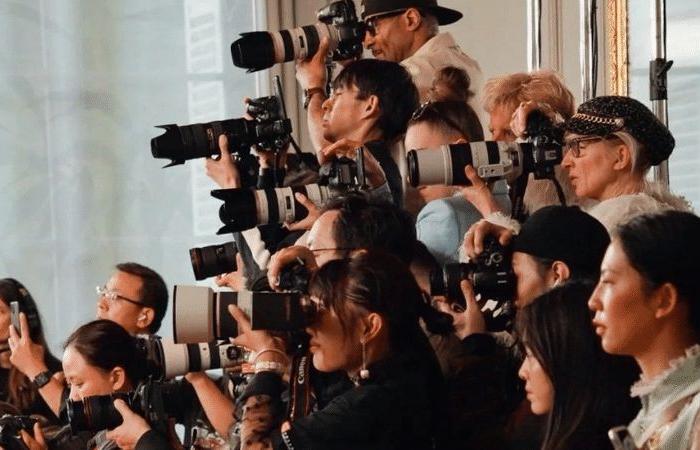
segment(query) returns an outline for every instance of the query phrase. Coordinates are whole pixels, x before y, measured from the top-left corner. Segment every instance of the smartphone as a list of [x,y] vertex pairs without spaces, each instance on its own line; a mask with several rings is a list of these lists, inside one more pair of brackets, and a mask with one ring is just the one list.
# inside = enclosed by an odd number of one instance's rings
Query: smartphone
[[619,426],[613,428],[609,430],[608,435],[611,442],[615,450],[637,450],[636,445],[628,430],[626,426]]
[[10,303],[11,315],[11,322],[17,333],[19,334],[21,333],[20,318],[20,307],[18,301],[13,301]]

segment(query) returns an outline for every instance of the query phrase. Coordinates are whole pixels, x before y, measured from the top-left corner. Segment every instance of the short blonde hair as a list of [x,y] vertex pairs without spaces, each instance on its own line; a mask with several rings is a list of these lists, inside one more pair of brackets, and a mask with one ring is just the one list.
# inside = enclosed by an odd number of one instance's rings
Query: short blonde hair
[[529,73],[521,72],[495,77],[488,80],[484,86],[483,99],[484,109],[490,114],[496,107],[503,106],[514,111],[521,102],[532,101],[548,104],[566,120],[575,113],[574,98],[572,93],[563,83],[560,77],[553,70],[542,70]]

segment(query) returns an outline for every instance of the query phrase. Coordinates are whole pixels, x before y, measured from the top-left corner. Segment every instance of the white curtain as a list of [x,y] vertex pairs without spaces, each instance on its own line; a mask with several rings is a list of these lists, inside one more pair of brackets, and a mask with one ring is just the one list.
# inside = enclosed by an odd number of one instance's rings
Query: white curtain
[[[241,116],[243,96],[256,96],[259,79],[232,65],[229,46],[239,33],[264,28],[262,0],[0,0],[0,217],[0,277],[15,277],[24,283],[37,300],[51,347],[55,352],[72,329],[95,316],[95,286],[105,283],[117,262],[136,261],[159,271],[169,285],[193,283],[188,248],[228,240],[217,236],[219,203],[208,197],[212,185],[205,176],[201,161],[163,170],[164,161],[152,158],[149,139],[161,133],[153,125],[173,123],[184,124]],[[159,334],[171,336],[170,309]]]

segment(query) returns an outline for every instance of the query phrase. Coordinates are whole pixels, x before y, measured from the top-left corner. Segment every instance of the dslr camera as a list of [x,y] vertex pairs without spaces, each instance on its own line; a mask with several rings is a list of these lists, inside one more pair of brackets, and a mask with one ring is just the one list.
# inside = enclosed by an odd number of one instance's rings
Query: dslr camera
[[228,306],[232,304],[242,309],[250,319],[252,328],[273,331],[298,331],[311,323],[317,311],[315,305],[306,295],[299,292],[258,292],[248,291],[230,292],[226,291],[216,292],[207,287],[176,285],[174,289],[173,302],[173,330],[175,343],[190,343],[207,342],[235,337],[239,334],[237,324],[228,311]]
[[462,309],[466,308],[466,301],[462,293],[460,285],[462,280],[467,280],[472,284],[474,291],[478,296],[477,302],[485,314],[487,328],[491,331],[499,331],[507,328],[512,320],[514,309],[512,303],[515,293],[516,280],[512,270],[512,251],[508,248],[504,248],[493,236],[488,236],[484,242],[484,251],[478,255],[475,261],[467,263],[448,264],[439,270],[432,271],[430,275],[430,284],[431,296],[445,296],[451,302],[458,305]]
[[113,402],[117,399],[123,399],[131,410],[142,417],[155,429],[163,431],[169,419],[174,419],[178,423],[185,423],[189,418],[190,412],[198,410],[192,406],[199,404],[195,391],[189,383],[181,381],[160,382],[150,380],[142,382],[133,392],[88,397],[78,400],[66,400],[66,409],[71,431],[74,435],[82,431],[96,431],[115,428],[123,422],[122,416],[114,407]]
[[561,163],[563,156],[562,146],[563,134],[561,129],[553,125],[547,117],[539,111],[533,111],[528,115],[526,131],[530,141],[521,143],[509,143],[498,141],[490,141],[443,145],[437,148],[420,150],[410,149],[407,154],[408,174],[409,182],[413,186],[437,184],[448,185],[470,185],[463,169],[468,165],[472,165],[480,177],[486,179],[505,179],[511,184],[519,178],[533,173],[536,179],[554,179],[554,168]]
[[151,150],[154,158],[168,159],[172,161],[166,167],[181,164],[188,160],[211,156],[220,154],[218,139],[221,134],[226,134],[229,139],[229,144],[242,172],[247,172],[251,165],[257,164],[254,157],[250,154],[250,147],[256,145],[267,150],[278,151],[285,151],[291,139],[292,125],[287,116],[278,77],[275,85],[275,95],[253,99],[248,102],[247,112],[254,120],[239,118],[181,126],[171,124],[157,126],[166,130],[164,134],[151,139]]
[[333,197],[346,192],[366,189],[364,166],[364,148],[359,148],[355,159],[343,157],[332,160],[321,167],[319,183],[297,186],[257,190],[244,188],[212,190],[211,195],[224,202],[219,211],[219,217],[224,225],[216,234],[221,234],[246,230],[260,225],[297,222],[308,215],[308,210],[295,199],[294,193],[302,193],[316,205],[322,205]]
[[362,54],[362,44],[366,28],[364,22],[358,19],[353,0],[341,0],[332,2],[325,7],[317,11],[318,23],[287,30],[270,33],[265,31],[242,33],[240,38],[232,43],[231,50],[234,65],[246,69],[251,72],[268,68],[275,64],[295,60],[303,60],[314,55],[317,51],[323,37],[327,37],[329,41],[329,50],[333,55],[333,60],[345,60],[355,58]]
[[34,425],[38,420],[30,416],[4,414],[0,419],[0,447],[1,447],[7,450],[28,450],[20,434],[22,430],[32,433]]

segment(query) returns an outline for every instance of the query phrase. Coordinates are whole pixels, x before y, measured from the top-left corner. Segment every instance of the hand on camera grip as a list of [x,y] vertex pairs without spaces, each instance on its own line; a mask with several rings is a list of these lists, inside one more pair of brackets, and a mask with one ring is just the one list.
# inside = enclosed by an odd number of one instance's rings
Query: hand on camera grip
[[485,219],[481,219],[469,228],[464,237],[463,245],[466,253],[470,260],[474,260],[483,250],[484,239],[490,235],[496,237],[501,245],[505,247],[511,242],[513,235],[513,231],[507,228],[492,223]]
[[122,399],[116,399],[114,402],[115,409],[121,414],[123,421],[121,425],[107,432],[106,438],[113,441],[122,449],[130,450],[135,448],[140,438],[151,429],[150,425],[143,418],[132,411]]

